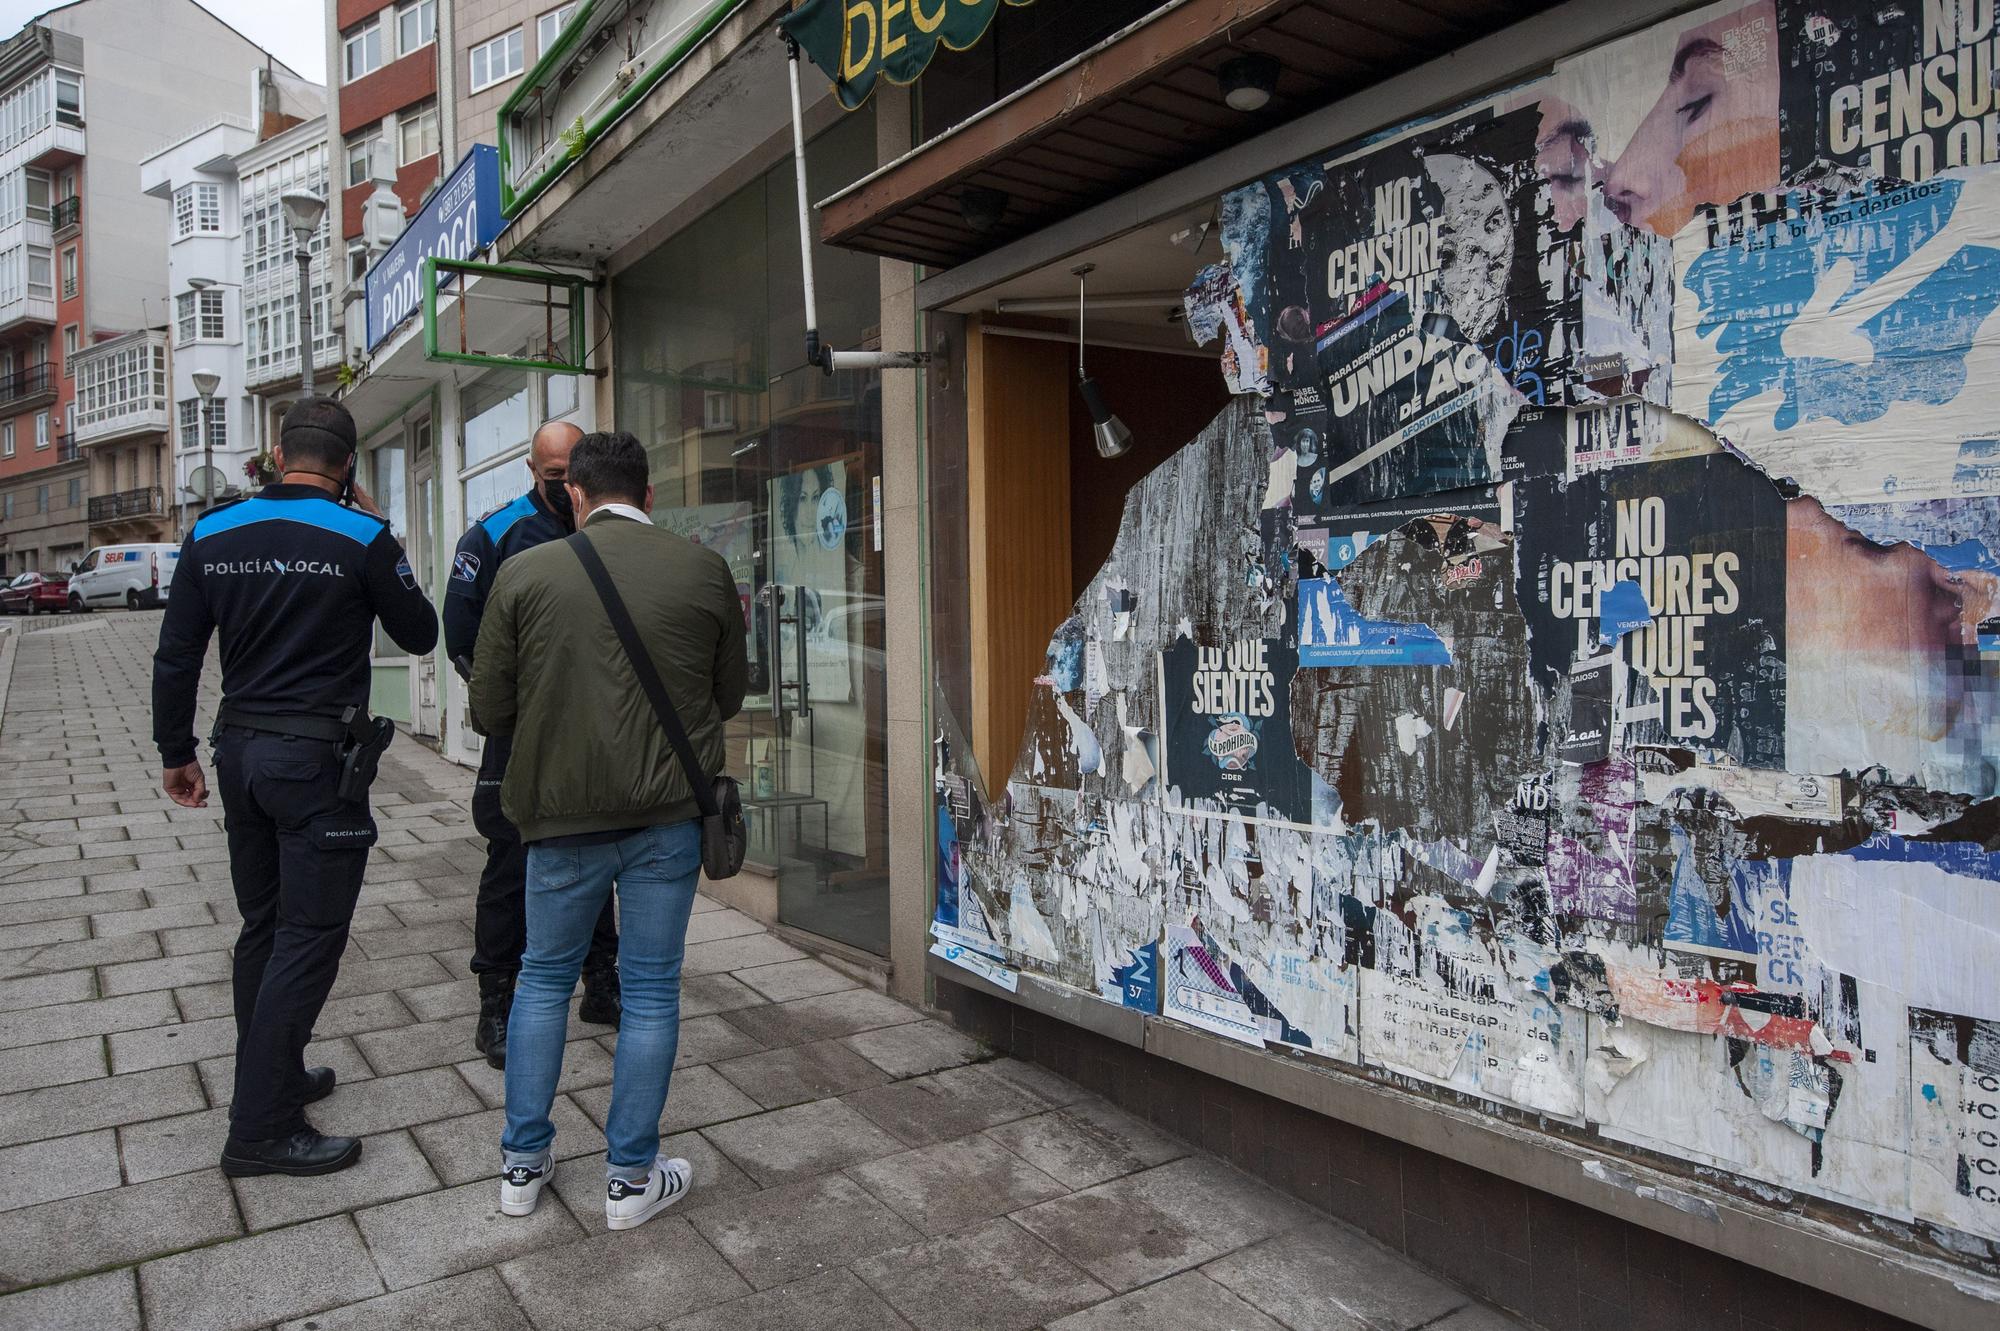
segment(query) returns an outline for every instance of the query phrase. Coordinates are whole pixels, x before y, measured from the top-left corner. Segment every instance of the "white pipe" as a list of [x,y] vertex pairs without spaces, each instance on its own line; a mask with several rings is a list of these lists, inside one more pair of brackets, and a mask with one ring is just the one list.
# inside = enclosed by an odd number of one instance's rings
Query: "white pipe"
[[858,351],[830,351],[826,353],[832,370],[864,370],[921,369],[926,367],[932,359],[928,353],[920,352]]
[[[1190,347],[1171,347],[1129,340],[1108,340],[1100,338],[1091,343],[1101,348],[1157,353],[1166,355],[1219,361],[1219,352]],[[1066,345],[1072,340],[1069,334],[1050,330],[1017,328],[988,324],[982,327],[982,332],[987,335],[1056,342]]]
[[805,316],[809,339],[817,350],[818,324],[812,237],[810,231],[810,213],[800,77],[800,52],[794,41],[790,48],[788,63],[789,69],[799,230],[804,284]]

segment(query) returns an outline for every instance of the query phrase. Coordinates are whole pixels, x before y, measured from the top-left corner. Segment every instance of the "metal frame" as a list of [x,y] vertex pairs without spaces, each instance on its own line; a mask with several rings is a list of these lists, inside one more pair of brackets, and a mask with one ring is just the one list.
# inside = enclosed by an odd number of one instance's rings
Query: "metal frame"
[[[432,361],[575,375],[597,375],[601,372],[586,367],[584,291],[598,283],[577,276],[517,266],[487,264],[432,256],[423,261],[420,278],[425,358]],[[570,362],[543,360],[439,349],[438,306],[440,275],[449,273],[468,278],[486,274],[568,288],[570,296]],[[465,338],[465,299],[462,288],[459,296],[461,348]]]
[[564,27],[557,41],[525,74],[497,112],[501,213],[509,221],[527,207],[603,134],[702,43],[747,0],[716,0],[708,13],[695,22],[683,39],[657,60],[591,120],[583,124],[580,140],[532,179],[515,188],[511,174],[511,127],[522,104],[549,85],[552,76],[583,43],[590,20],[600,8],[617,0],[583,0],[578,11]]

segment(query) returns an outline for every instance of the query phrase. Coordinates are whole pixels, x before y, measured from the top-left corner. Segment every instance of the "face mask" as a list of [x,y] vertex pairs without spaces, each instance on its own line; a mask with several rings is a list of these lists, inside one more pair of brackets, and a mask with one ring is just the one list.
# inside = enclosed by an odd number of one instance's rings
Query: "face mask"
[[543,497],[552,512],[567,524],[574,525],[574,509],[564,481],[555,479],[543,480],[542,487]]

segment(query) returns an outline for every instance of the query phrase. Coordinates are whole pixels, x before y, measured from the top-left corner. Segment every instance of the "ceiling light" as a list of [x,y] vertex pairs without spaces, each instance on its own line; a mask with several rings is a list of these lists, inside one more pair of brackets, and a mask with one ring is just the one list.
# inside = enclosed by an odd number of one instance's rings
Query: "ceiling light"
[[1224,99],[1231,108],[1246,113],[1261,111],[1274,99],[1280,66],[1276,58],[1259,54],[1243,54],[1232,59],[1222,66],[1219,77]]
[[965,189],[960,194],[959,201],[962,218],[975,233],[984,235],[998,228],[1003,221],[1011,199],[1005,192],[988,188],[973,186]]

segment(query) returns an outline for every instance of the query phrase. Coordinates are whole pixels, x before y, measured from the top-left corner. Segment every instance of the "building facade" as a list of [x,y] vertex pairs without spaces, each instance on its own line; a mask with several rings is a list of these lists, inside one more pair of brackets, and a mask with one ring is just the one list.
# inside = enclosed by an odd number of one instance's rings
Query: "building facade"
[[[239,115],[253,75],[283,66],[191,0],[80,0],[43,13],[0,48],[0,297],[0,537],[5,570],[60,569],[104,539],[168,538],[173,530],[172,469],[164,429],[130,433],[130,405],[153,400],[151,333],[168,325],[167,240],[176,202],[144,194],[139,165],[161,147],[162,127],[198,125]],[[191,196],[194,229],[220,216]],[[121,344],[93,363],[88,353],[109,340]],[[155,76],[162,66],[179,71],[171,81]],[[92,84],[112,91],[92,102]]]
[[449,162],[441,155],[440,70],[440,9],[449,11],[450,0],[328,0],[328,152],[337,199],[334,233],[350,280],[359,280],[370,260],[364,229],[365,207],[374,187],[371,163],[386,159],[393,167],[393,186],[408,214],[415,211]]

